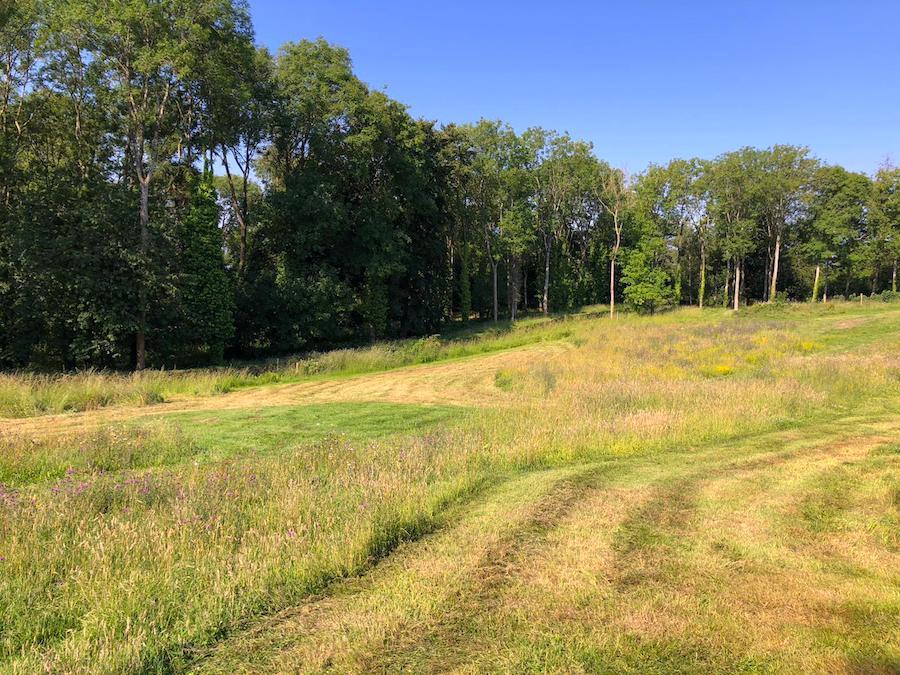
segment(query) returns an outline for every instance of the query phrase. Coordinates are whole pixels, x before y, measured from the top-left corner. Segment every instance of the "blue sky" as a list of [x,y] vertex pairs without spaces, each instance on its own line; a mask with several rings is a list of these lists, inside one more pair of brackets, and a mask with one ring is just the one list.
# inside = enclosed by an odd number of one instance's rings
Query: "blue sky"
[[518,130],[538,125],[592,141],[599,156],[633,172],[674,157],[710,156],[745,145],[800,144],[809,146],[815,155],[853,170],[873,172],[887,155],[900,165],[900,0],[803,1],[633,2],[455,2],[284,0],[249,0],[259,43],[274,49],[286,41],[320,37],[349,48],[358,76],[407,105],[413,115],[443,122],[468,122],[483,117],[505,120]]

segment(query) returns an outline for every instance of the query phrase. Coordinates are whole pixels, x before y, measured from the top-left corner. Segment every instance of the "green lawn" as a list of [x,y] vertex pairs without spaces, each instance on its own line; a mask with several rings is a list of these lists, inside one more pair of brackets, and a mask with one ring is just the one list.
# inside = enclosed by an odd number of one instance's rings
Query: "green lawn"
[[331,437],[354,441],[423,432],[434,426],[464,420],[467,410],[457,406],[446,406],[366,402],[368,403],[334,403],[265,407],[254,410],[221,410],[172,414],[163,419],[175,425],[202,448],[207,459],[220,459],[239,455],[277,452],[296,445],[313,443]]

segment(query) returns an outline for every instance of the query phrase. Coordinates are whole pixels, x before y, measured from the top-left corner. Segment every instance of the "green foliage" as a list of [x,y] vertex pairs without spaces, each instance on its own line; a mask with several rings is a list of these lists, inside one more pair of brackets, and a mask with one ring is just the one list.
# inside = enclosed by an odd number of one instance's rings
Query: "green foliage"
[[672,305],[674,301],[674,293],[671,283],[671,279],[662,265],[661,260],[665,255],[665,245],[662,238],[650,234],[641,239],[636,248],[629,252],[623,271],[624,296],[628,307],[640,313],[654,313],[659,310]]
[[219,229],[219,210],[210,175],[204,174],[195,188],[190,209],[180,229],[181,239],[181,273],[179,281],[179,292],[182,299],[182,316],[179,322],[178,339],[179,350],[187,354],[190,361],[217,365],[223,360],[225,348],[233,335],[233,304],[231,290],[222,259],[221,233]]

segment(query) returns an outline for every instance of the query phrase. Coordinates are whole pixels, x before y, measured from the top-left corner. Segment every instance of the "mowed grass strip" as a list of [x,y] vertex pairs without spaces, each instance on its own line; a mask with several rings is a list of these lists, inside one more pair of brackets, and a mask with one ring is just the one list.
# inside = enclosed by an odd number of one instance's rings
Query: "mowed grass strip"
[[573,335],[569,323],[584,320],[578,315],[562,315],[551,319],[542,317],[523,320],[515,324],[503,323],[497,325],[481,322],[466,328],[449,330],[446,335],[377,343],[369,346],[340,349],[298,357],[270,360],[256,364],[220,368],[177,370],[148,370],[138,373],[118,373],[92,370],[60,375],[32,373],[0,373],[0,417],[23,418],[62,413],[90,411],[112,406],[146,406],[198,396],[220,395],[248,388],[353,376],[421,364],[465,358],[545,342],[564,340]]
[[[529,473],[505,482],[468,505],[457,507],[445,530],[405,546],[368,577],[339,584],[323,597],[264,621],[225,642],[196,665],[199,671],[358,672],[895,672],[900,662],[900,641],[894,629],[900,607],[897,541],[884,538],[897,525],[898,507],[893,503],[900,459],[884,452],[890,436],[866,423],[852,433],[836,424],[825,429],[768,433],[716,447]],[[807,525],[795,513],[810,498],[816,499],[819,476],[843,469],[868,477],[848,490],[844,540],[797,536]],[[900,430],[896,419],[888,431]]]
[[220,410],[159,416],[152,419],[101,427],[96,431],[64,436],[47,435],[37,439],[23,438],[14,434],[0,436],[0,484],[17,487],[79,473],[114,472],[173,466],[186,461],[207,462],[283,451],[287,448],[314,443],[331,437],[347,440],[375,439],[398,434],[418,433],[434,426],[464,420],[468,411],[464,407],[384,403],[334,403],[299,406],[279,406],[248,410]]
[[463,422],[468,411],[463,407],[451,406],[361,402],[357,403],[336,403],[270,407],[253,410],[227,410],[177,414],[168,417],[167,421],[177,426],[195,442],[208,451],[211,457],[232,456],[243,453],[276,452],[293,445],[316,442],[331,437],[354,441],[421,432],[438,425]]

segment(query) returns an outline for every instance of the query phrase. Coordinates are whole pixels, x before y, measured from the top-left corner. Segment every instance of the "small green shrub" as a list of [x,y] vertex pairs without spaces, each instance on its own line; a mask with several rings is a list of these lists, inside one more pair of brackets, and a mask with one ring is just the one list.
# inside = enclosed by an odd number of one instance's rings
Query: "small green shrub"
[[494,378],[495,386],[499,389],[506,391],[512,390],[517,380],[517,376],[515,372],[509,369],[503,369],[497,371]]

